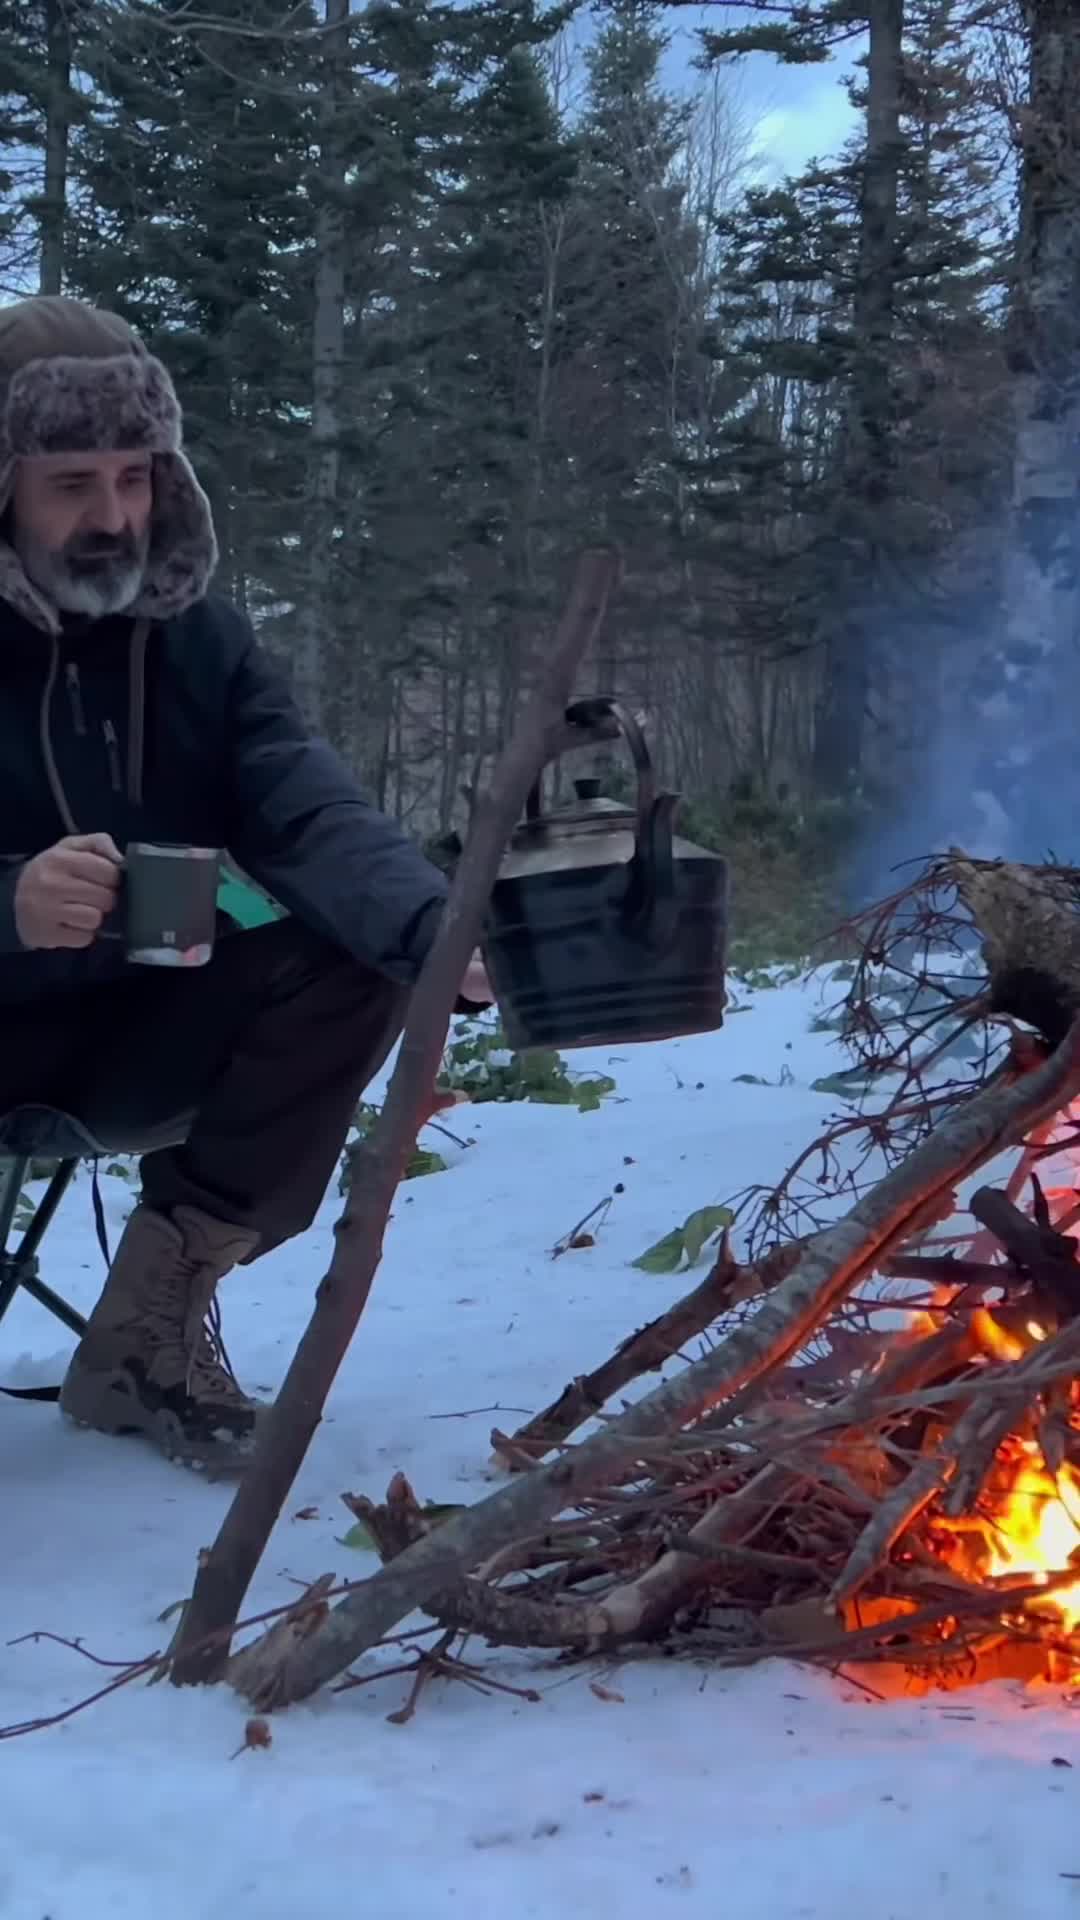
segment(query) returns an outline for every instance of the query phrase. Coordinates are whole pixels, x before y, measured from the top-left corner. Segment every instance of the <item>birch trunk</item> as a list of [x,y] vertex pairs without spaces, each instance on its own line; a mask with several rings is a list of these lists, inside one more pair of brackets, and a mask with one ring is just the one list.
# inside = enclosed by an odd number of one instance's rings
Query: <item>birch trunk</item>
[[322,728],[328,708],[328,668],[334,672],[338,622],[334,584],[340,477],[341,414],[345,345],[346,257],[345,189],[347,168],[344,141],[351,0],[324,0],[325,33],[321,41],[320,140],[312,348],[311,452],[307,525],[306,599],[298,614],[297,690],[311,725]]
[[837,624],[827,643],[823,697],[818,719],[816,758],[824,786],[832,792],[848,792],[861,776],[865,725],[872,675],[871,606],[882,517],[890,495],[893,448],[892,368],[897,241],[899,168],[902,149],[900,117],[903,58],[904,0],[871,0],[868,9],[867,118],[860,233],[853,317],[855,345],[841,512],[856,565],[838,586]]
[[71,103],[71,36],[65,0],[46,0],[47,105],[44,179],[40,217],[39,293],[58,296],[62,291],[66,232],[66,209]]

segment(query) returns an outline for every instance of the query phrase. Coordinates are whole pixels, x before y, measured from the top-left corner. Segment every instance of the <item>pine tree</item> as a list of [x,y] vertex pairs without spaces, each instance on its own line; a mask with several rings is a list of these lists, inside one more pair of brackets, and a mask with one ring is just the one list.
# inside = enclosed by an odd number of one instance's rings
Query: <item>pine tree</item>
[[[700,404],[702,259],[708,241],[686,210],[685,150],[692,109],[665,91],[659,74],[666,43],[660,8],[634,3],[601,8],[601,30],[587,57],[588,85],[578,136],[582,157],[566,249],[562,306],[562,442],[574,508],[580,525],[619,543],[628,557],[617,622],[609,620],[593,673],[599,691],[619,690],[649,707],[662,731],[670,711],[671,675],[683,633],[686,597],[675,575],[681,509],[678,468]],[[610,782],[616,769],[605,761],[598,769]]]
[[[924,688],[937,683],[946,630],[936,626],[935,579],[949,549],[984,510],[1000,474],[1000,453],[964,412],[964,395],[978,393],[992,379],[996,345],[987,294],[998,271],[977,95],[964,61],[959,8],[947,0],[909,0],[906,33],[896,60],[895,17],[877,70],[877,172],[862,141],[852,142],[837,165],[813,168],[781,189],[751,191],[744,214],[725,223],[726,264],[718,334],[750,394],[721,433],[707,474],[724,465],[728,485],[703,497],[716,520],[752,637],[813,650],[820,668],[815,760],[820,785],[849,794],[893,771],[915,698],[912,641],[918,635]],[[858,11],[803,8],[794,28],[768,23],[769,43],[789,56],[817,57],[833,32]],[[871,70],[854,95],[873,118],[875,73]],[[909,675],[906,692],[896,686],[898,661]],[[941,459],[943,435],[956,449]]]
[[310,393],[310,210],[304,190],[310,135],[306,28],[315,26],[311,13],[294,9],[295,38],[282,35],[276,0],[223,0],[213,15],[237,31],[187,26],[183,0],[157,0],[152,7],[109,9],[107,30],[86,42],[81,58],[91,90],[91,110],[72,144],[74,185],[68,275],[73,290],[117,308],[169,362],[181,386],[191,449],[214,507],[223,554],[223,579],[230,592],[253,608],[288,591],[295,564]]
[[[391,733],[416,768],[436,749],[444,760],[435,805],[448,815],[462,775],[512,711],[518,640],[515,609],[532,590],[526,578],[539,509],[534,486],[546,264],[545,211],[559,202],[571,163],[524,40],[548,31],[529,6],[505,6],[482,34],[467,11],[439,10],[408,68],[402,45],[378,169],[380,180],[397,182],[392,232],[369,251],[373,281],[353,305],[358,318],[349,335],[349,511],[341,550],[350,606],[357,610],[349,653],[353,685],[377,691],[366,700],[368,776],[386,800],[389,764],[399,757]],[[484,713],[468,712],[479,684],[483,693]]]
[[81,102],[72,84],[73,61],[85,35],[89,0],[7,0],[0,7],[0,281],[5,292],[16,296],[35,291],[60,292],[63,278],[66,229],[67,172],[71,123],[79,117]]

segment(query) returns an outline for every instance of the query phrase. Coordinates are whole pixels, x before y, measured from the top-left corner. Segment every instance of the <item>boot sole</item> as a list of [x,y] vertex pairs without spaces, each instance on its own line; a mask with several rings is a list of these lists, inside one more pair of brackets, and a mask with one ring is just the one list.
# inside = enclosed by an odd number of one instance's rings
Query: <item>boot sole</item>
[[197,1443],[185,1434],[178,1417],[167,1409],[150,1410],[141,1404],[125,1373],[81,1375],[76,1372],[65,1380],[59,1398],[60,1411],[73,1426],[115,1437],[133,1435],[146,1439],[170,1461],[216,1477],[242,1473],[249,1463],[255,1447],[255,1432],[243,1440],[223,1429],[221,1439]]

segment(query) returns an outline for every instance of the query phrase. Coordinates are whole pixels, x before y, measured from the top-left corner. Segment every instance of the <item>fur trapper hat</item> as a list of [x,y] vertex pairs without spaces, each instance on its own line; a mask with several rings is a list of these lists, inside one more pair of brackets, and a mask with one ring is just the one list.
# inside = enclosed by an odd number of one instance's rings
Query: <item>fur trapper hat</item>
[[[131,615],[156,621],[177,615],[203,596],[218,560],[210,506],[182,449],[182,415],[171,379],[162,363],[148,353],[126,321],[64,296],[37,296],[0,309],[0,512],[9,504],[16,465],[21,457],[57,453],[149,451],[153,456],[154,503],[150,553],[143,588]],[[45,632],[55,632],[60,624],[57,611],[27,577],[0,524],[0,598]]]

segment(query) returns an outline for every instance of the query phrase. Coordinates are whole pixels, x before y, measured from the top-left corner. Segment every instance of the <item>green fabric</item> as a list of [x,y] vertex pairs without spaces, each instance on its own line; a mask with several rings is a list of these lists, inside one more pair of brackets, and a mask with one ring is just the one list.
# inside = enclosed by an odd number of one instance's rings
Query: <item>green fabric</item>
[[218,906],[243,928],[248,929],[271,922],[281,916],[281,909],[258,889],[232,876],[226,876],[221,881],[218,894]]

